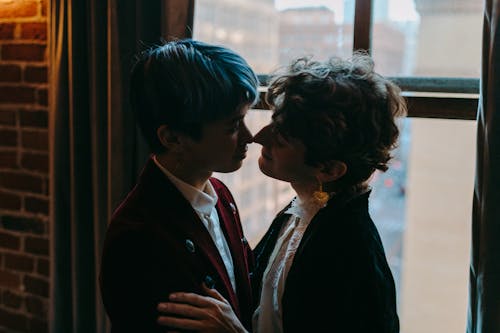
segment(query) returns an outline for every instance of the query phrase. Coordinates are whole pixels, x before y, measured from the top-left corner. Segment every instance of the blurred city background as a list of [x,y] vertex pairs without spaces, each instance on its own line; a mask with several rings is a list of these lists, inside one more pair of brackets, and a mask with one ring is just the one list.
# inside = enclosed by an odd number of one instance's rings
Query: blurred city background
[[[403,333],[461,332],[465,329],[471,214],[475,151],[475,121],[417,118],[409,118],[400,121],[401,137],[389,170],[384,173],[376,173],[371,180],[372,192],[370,210],[384,242],[387,257],[396,281],[399,311]],[[332,55],[347,57],[352,53],[355,0],[308,1],[304,0],[196,0],[193,38],[228,46],[243,55],[258,74],[269,74],[279,66],[298,56],[313,56],[317,59],[325,59]],[[387,76],[479,78],[480,68],[483,0],[375,0],[373,10],[372,51],[377,72]],[[249,242],[253,246],[257,243],[274,216],[294,196],[288,184],[267,178],[258,171],[257,159],[260,154],[260,145],[252,144],[242,169],[235,173],[215,175],[226,183],[234,193]],[[254,132],[270,121],[270,112],[265,110],[252,110],[247,118],[248,127]]]

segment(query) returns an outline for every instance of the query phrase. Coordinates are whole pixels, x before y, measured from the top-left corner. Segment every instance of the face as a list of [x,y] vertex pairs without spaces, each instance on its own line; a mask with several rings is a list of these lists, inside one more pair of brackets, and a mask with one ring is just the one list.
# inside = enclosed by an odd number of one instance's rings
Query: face
[[202,129],[202,135],[199,141],[188,139],[184,147],[184,163],[187,167],[192,166],[198,169],[197,171],[205,172],[209,173],[214,172],[231,172],[240,168],[247,152],[247,146],[252,140],[252,135],[246,126],[244,120],[250,105],[245,105],[230,116],[204,125]]
[[296,139],[286,139],[275,130],[275,124],[271,123],[260,130],[254,137],[254,142],[258,143],[262,145],[261,155],[258,161],[260,170],[266,175],[273,178],[292,183],[316,183],[317,168],[307,165],[304,161],[306,149],[302,142]]

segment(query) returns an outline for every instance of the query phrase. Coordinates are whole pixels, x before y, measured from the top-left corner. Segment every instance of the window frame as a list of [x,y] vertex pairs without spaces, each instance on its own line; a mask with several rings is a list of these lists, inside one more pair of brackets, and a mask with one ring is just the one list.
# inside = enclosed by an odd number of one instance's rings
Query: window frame
[[[480,82],[479,78],[424,77],[388,77],[394,82],[400,86],[408,105],[408,117],[472,120],[476,120],[479,97],[479,90]],[[373,0],[355,0],[355,10],[353,40],[353,50],[365,50],[371,54],[372,46],[372,16]],[[264,100],[266,87],[269,80],[269,75],[259,75],[262,89],[259,103],[254,107],[260,109],[270,109]]]

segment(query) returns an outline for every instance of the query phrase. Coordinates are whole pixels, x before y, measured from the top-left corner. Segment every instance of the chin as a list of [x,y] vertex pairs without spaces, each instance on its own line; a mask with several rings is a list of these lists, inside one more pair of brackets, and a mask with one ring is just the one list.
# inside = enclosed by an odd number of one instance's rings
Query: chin
[[267,176],[271,178],[278,179],[278,178],[274,176],[274,175],[271,171],[266,168],[264,164],[259,161],[259,168],[262,173]]
[[266,168],[265,164],[259,161],[259,168],[262,173],[267,176],[274,179],[286,182],[290,182],[291,181],[290,178],[282,175],[277,174],[268,168]]
[[236,171],[241,168],[242,164],[242,161],[238,161],[240,162],[234,163],[232,165],[220,167],[214,170],[215,172],[224,173],[228,173]]

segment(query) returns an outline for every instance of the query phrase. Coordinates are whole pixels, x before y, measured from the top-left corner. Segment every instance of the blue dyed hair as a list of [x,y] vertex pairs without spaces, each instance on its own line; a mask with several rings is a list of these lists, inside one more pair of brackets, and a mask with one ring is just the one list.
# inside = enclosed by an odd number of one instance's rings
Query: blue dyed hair
[[226,117],[233,113],[240,107],[247,104],[253,105],[257,102],[259,81],[256,75],[244,59],[233,51],[227,48],[189,39],[171,41],[163,45],[154,47],[140,53],[137,60],[132,69],[130,94],[132,107],[143,135],[153,152],[157,153],[165,150],[158,138],[156,132],[160,126],[166,124],[172,129],[186,134],[196,140],[201,139],[201,130],[203,125]]

